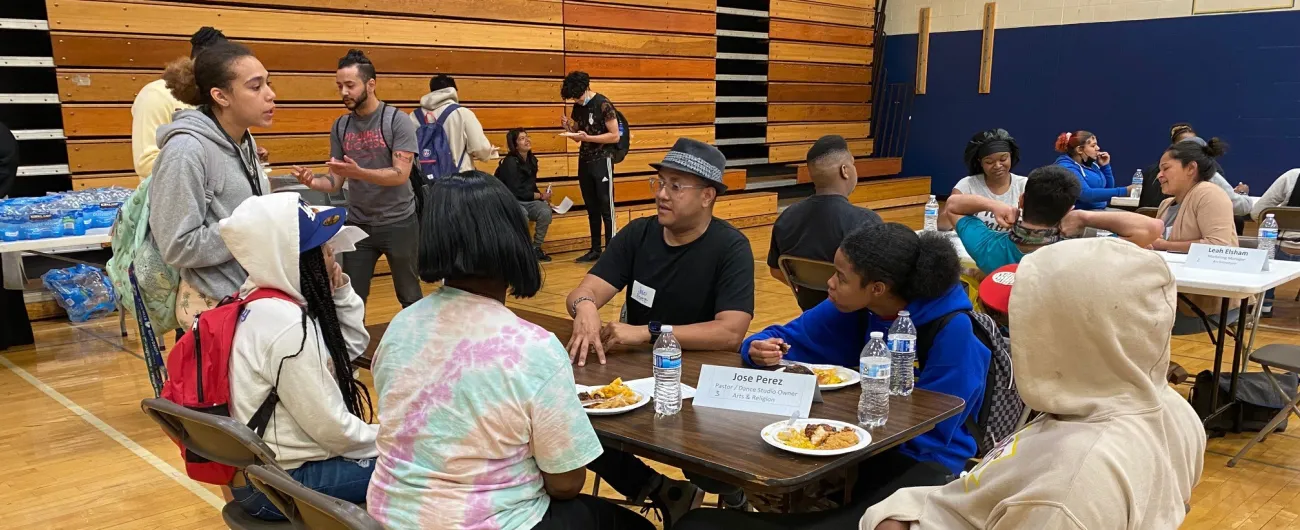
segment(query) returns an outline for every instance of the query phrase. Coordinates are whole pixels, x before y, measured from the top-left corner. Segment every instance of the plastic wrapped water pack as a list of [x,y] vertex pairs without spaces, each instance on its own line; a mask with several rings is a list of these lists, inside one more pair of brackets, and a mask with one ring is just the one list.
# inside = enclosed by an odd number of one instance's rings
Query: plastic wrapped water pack
[[8,242],[84,235],[91,229],[111,228],[121,204],[131,195],[132,190],[119,187],[111,187],[50,194],[42,197],[22,197],[0,200],[0,241]]

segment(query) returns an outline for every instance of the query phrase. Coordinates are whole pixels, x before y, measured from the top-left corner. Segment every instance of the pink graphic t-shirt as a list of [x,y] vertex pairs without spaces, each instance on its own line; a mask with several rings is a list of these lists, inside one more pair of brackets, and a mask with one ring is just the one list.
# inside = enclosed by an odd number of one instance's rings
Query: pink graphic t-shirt
[[378,457],[368,493],[367,510],[387,528],[527,530],[537,525],[550,505],[540,473],[560,474],[586,465],[602,453],[601,446],[577,398],[572,371],[567,352],[553,334],[518,317],[499,302],[445,286],[395,316],[374,356],[373,373],[379,401]]

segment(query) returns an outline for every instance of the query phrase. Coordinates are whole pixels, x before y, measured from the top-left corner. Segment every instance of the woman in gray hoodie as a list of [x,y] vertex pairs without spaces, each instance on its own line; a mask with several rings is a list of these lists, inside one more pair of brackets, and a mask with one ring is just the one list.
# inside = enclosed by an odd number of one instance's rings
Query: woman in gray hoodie
[[183,58],[169,64],[163,76],[169,90],[180,101],[198,108],[176,112],[171,124],[158,128],[157,143],[162,148],[154,167],[154,178],[149,191],[150,206],[149,227],[165,262],[180,271],[181,283],[176,302],[177,319],[184,328],[190,327],[196,314],[237,292],[247,276],[219,235],[218,222],[231,214],[236,207],[250,197],[270,192],[269,183],[260,170],[256,146],[248,128],[271,126],[276,96],[269,83],[269,74],[260,61],[243,45],[227,42],[206,49],[193,59]]

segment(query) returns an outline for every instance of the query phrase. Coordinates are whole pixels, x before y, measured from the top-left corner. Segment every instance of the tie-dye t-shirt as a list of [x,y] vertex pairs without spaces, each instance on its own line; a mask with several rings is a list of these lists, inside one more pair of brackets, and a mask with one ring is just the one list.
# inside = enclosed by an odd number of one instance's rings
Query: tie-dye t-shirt
[[541,520],[551,501],[544,490],[541,472],[557,474],[583,467],[601,454],[602,448],[577,398],[568,353],[552,333],[519,318],[498,301],[445,287],[399,313],[390,324],[376,352],[373,367],[379,414],[378,457],[368,493],[367,510],[387,528],[529,530]]

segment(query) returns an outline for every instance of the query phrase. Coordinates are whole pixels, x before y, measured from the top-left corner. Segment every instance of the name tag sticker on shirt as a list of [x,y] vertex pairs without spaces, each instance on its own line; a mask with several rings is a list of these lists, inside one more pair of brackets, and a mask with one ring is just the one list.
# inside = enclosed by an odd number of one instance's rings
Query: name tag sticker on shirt
[[1251,273],[1259,273],[1266,270],[1267,256],[1264,250],[1223,246],[1216,246],[1200,244],[1192,244],[1187,257],[1186,267],[1190,268],[1212,270],[1226,272]]
[[653,307],[654,298],[656,293],[655,289],[646,286],[635,280],[633,283],[631,294],[632,298],[639,303],[648,308]]
[[812,375],[707,365],[702,365],[693,406],[715,408],[758,413],[786,417],[797,411],[799,417],[807,418],[817,389],[816,377]]

